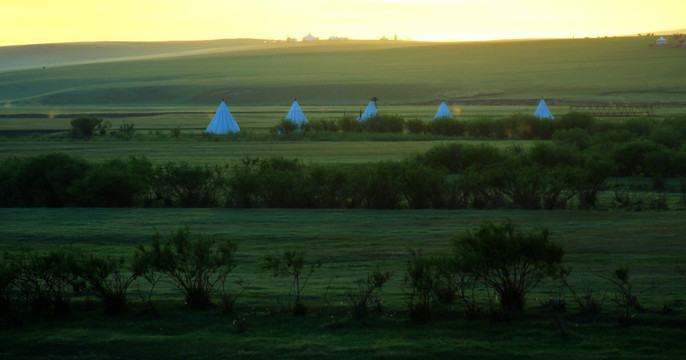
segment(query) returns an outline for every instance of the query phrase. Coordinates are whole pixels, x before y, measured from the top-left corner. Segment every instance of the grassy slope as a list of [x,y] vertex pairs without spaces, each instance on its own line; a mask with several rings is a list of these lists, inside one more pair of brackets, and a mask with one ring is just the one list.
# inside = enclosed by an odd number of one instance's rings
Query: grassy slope
[[682,101],[686,71],[682,66],[686,53],[683,49],[657,49],[647,46],[646,38],[613,38],[605,39],[456,43],[431,43],[362,41],[300,44],[262,44],[262,48],[182,57],[106,63],[0,73],[0,103],[54,106],[76,105],[97,106],[189,106],[215,104],[221,98],[228,98],[233,105],[287,105],[297,96],[304,104],[321,105],[346,104],[353,105],[364,104],[370,96],[379,96],[383,103],[418,103],[445,99],[456,102],[474,99],[484,100],[527,99],[531,102],[542,96],[559,100],[604,102],[611,101],[647,102]]
[[[61,244],[108,254],[130,255],[133,247],[157,231],[164,233],[186,224],[195,232],[231,238],[239,245],[236,275],[250,282],[251,288],[238,304],[238,313],[246,319],[249,333],[235,335],[234,316],[220,316],[213,313],[190,313],[183,311],[173,289],[164,285],[156,298],[163,317],[154,320],[136,311],[119,319],[108,319],[97,313],[77,313],[68,321],[43,322],[0,333],[0,348],[0,357],[17,358],[48,356],[55,359],[72,358],[77,353],[86,358],[246,358],[451,358],[458,356],[487,359],[516,358],[602,359],[606,358],[667,359],[677,357],[684,352],[684,313],[660,315],[661,306],[683,296],[683,279],[674,273],[674,264],[685,259],[682,241],[686,223],[681,213],[474,211],[222,210],[137,209],[1,209],[0,248],[15,250],[25,245],[41,249]],[[599,319],[575,315],[574,305],[569,305],[571,312],[561,316],[569,335],[561,336],[553,315],[536,308],[539,302],[557,293],[555,285],[547,282],[529,297],[530,314],[510,323],[463,320],[459,309],[443,308],[436,320],[426,325],[409,324],[405,317],[401,282],[408,247],[420,248],[429,253],[448,251],[450,238],[476,225],[485,218],[497,220],[511,218],[523,224],[549,226],[554,232],[554,239],[565,248],[567,264],[574,268],[574,285],[585,275],[598,295],[612,288],[593,273],[607,274],[619,264],[630,265],[636,289],[643,289],[656,280],[660,287],[639,297],[649,312],[637,314],[635,326],[628,328],[619,327],[614,320],[619,311],[608,299]],[[283,314],[269,315],[267,309],[278,309],[277,300],[289,291],[287,279],[273,279],[258,268],[262,256],[293,248],[305,249],[311,257],[321,259],[325,264],[305,290],[312,312],[307,318],[293,319]],[[395,273],[384,292],[385,316],[372,316],[365,326],[350,320],[344,295],[354,290],[353,278],[378,265]],[[326,288],[329,305],[324,306],[322,295]],[[136,299],[133,309],[141,309]]]

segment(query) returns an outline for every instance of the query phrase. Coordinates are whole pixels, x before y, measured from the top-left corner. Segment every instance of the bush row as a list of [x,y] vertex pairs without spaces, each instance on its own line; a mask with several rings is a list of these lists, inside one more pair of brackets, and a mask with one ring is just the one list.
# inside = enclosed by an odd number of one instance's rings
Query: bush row
[[279,158],[247,159],[227,166],[212,166],[169,163],[161,166],[154,166],[142,156],[95,163],[60,153],[23,158],[8,158],[0,163],[0,206],[11,207],[49,206],[120,207],[187,207],[354,208],[387,209],[463,208],[486,209],[496,208],[553,209],[569,208],[572,203],[579,208],[596,208],[599,192],[607,189],[609,178],[616,177],[651,179],[655,190],[665,191],[667,178],[679,179],[676,191],[686,193],[686,149],[674,149],[649,140],[638,140],[615,133],[591,136],[583,130],[574,129],[557,133],[553,142],[535,143],[529,147],[500,148],[495,146],[455,143],[439,145],[422,154],[404,160],[352,165],[305,165],[300,160]]
[[532,115],[516,114],[499,118],[484,118],[465,120],[443,117],[426,122],[418,119],[405,119],[397,115],[380,114],[369,119],[360,121],[353,117],[313,120],[301,127],[285,119],[275,126],[274,131],[283,134],[299,131],[306,132],[353,132],[426,134],[487,139],[531,139],[550,140],[557,131],[577,129],[583,130],[592,135],[613,132],[623,132],[628,136],[643,139],[648,139],[671,148],[679,147],[686,135],[686,116],[667,118],[662,120],[637,118],[620,122],[600,121],[587,114],[571,112],[563,115],[556,119],[540,119]]
[[[70,249],[60,249],[47,252],[25,251],[16,253],[6,252],[2,255],[3,262],[0,268],[0,300],[3,306],[2,322],[6,325],[20,313],[27,311],[61,317],[69,315],[71,299],[80,296],[93,296],[101,301],[105,314],[117,315],[127,310],[129,303],[128,288],[137,277],[147,281],[149,292],[141,298],[153,311],[152,294],[159,281],[169,282],[182,293],[185,306],[192,310],[208,309],[217,295],[221,301],[220,309],[224,312],[232,312],[240,291],[229,292],[227,287],[231,272],[237,264],[235,257],[236,247],[231,241],[204,236],[191,236],[188,228],[181,228],[165,237],[155,234],[147,246],[137,245],[132,262],[126,263],[125,258],[105,257]],[[544,229],[524,231],[510,221],[500,224],[485,223],[479,228],[454,239],[452,255],[429,259],[412,250],[403,282],[411,319],[428,320],[434,299],[453,302],[462,293],[461,299],[474,311],[479,307],[472,292],[469,296],[463,295],[484,285],[494,291],[503,310],[508,311],[521,311],[524,307],[527,293],[538,285],[544,277],[558,274],[562,260],[562,249],[549,239],[549,231]],[[283,276],[293,283],[288,304],[284,309],[296,315],[304,315],[308,310],[302,298],[306,284],[315,271],[322,266],[321,262],[308,262],[302,251],[286,251],[282,254],[264,256],[261,268],[276,277]],[[382,286],[390,279],[391,273],[378,268],[355,280],[357,290],[350,291],[347,296],[357,320],[366,317],[371,306],[380,306]]]
[[[188,228],[182,228],[163,237],[156,233],[147,245],[137,245],[132,260],[84,253],[70,248],[44,252],[30,251],[2,253],[0,267],[0,327],[16,325],[29,314],[53,317],[66,317],[71,312],[73,299],[94,297],[100,300],[103,311],[112,316],[126,312],[130,307],[129,287],[138,278],[148,284],[145,292],[138,288],[140,298],[147,310],[157,314],[152,295],[160,282],[168,282],[182,294],[185,306],[190,310],[217,308],[224,313],[234,313],[236,302],[248,287],[241,280],[233,281],[232,271],[237,265],[235,244],[230,241],[206,236],[191,236]],[[545,228],[522,229],[517,223],[507,220],[499,224],[488,222],[451,240],[451,250],[440,254],[427,255],[418,250],[410,250],[402,283],[402,291],[409,318],[415,321],[428,321],[439,304],[460,304],[468,318],[509,315],[525,309],[528,294],[546,278],[554,279],[569,292],[582,313],[599,313],[602,309],[603,299],[599,298],[588,287],[584,290],[572,288],[569,279],[571,270],[563,266],[563,249],[550,239],[550,231]],[[303,251],[288,250],[280,254],[263,256],[261,268],[276,277],[283,277],[292,284],[288,302],[282,309],[295,315],[307,315],[307,306],[303,296],[308,281],[323,264],[318,261],[308,261]],[[346,289],[346,297],[355,319],[362,320],[374,309],[382,311],[382,289],[393,274],[377,267],[354,280],[355,286]],[[638,295],[642,293],[633,288],[628,267],[618,267],[611,276],[605,277],[618,292],[614,300],[621,308],[620,322],[628,326],[637,311],[643,311]],[[566,311],[566,299],[561,291],[558,297],[549,299],[548,304],[554,311]],[[236,282],[240,287],[229,290],[228,282]]]

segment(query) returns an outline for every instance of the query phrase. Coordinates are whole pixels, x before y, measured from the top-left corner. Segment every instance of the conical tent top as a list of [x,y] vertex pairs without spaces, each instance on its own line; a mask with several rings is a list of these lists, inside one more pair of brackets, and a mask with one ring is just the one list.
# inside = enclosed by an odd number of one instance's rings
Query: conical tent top
[[442,101],[434,117],[434,119],[445,117],[449,118],[453,118],[453,117],[444,101]]
[[375,116],[379,114],[373,101],[370,101],[366,109],[362,115],[357,119],[360,120],[366,120]]
[[534,116],[538,117],[540,119],[553,119],[554,117],[548,108],[546,103],[543,97],[540,101],[538,106],[534,114]]
[[205,131],[207,133],[222,134],[226,134],[232,132],[239,132],[240,128],[230,112],[225,102],[222,100],[213,118],[207,127]]
[[308,121],[301,109],[296,99],[293,103],[291,108],[288,114],[286,115],[286,119],[291,121],[296,124],[300,125],[308,123]]

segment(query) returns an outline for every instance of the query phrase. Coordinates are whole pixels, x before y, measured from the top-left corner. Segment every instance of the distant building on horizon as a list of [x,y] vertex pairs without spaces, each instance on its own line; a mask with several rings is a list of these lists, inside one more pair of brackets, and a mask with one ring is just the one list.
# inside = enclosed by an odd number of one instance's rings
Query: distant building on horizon
[[345,40],[349,40],[349,38],[347,37],[336,36],[332,35],[333,36],[330,36],[328,40],[336,41]]
[[315,41],[319,40],[319,37],[314,36],[310,33],[308,33],[308,35],[302,38],[302,41]]

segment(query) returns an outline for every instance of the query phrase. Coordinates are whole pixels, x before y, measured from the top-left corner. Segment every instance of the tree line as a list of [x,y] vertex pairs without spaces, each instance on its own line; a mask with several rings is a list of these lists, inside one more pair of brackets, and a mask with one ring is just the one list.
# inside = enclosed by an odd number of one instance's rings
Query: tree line
[[686,116],[672,117],[660,119],[637,118],[614,122],[610,121],[601,121],[588,114],[571,112],[554,119],[543,119],[533,116],[519,113],[497,118],[458,119],[443,117],[427,121],[419,119],[406,119],[399,115],[387,114],[380,114],[364,120],[358,120],[354,117],[346,117],[330,119],[316,119],[301,125],[296,124],[286,119],[279,122],[272,130],[280,134],[329,132],[370,133],[423,134],[484,139],[551,140],[556,132],[573,129],[581,129],[592,135],[613,132],[619,132],[639,137],[648,137],[657,142],[664,143],[668,146],[673,145],[677,142],[682,142],[686,133]]
[[[506,208],[540,209],[597,208],[599,192],[607,190],[612,178],[633,178],[657,194],[668,191],[686,194],[686,149],[681,140],[686,137],[672,128],[664,131],[636,125],[639,129],[593,133],[581,128],[556,131],[551,141],[533,143],[529,146],[504,147],[484,144],[448,143],[435,146],[426,152],[402,160],[350,165],[305,164],[300,160],[277,157],[244,159],[236,163],[216,166],[172,162],[155,167],[143,156],[95,162],[61,153],[52,153],[29,157],[10,157],[0,161],[0,207],[196,207],[267,208],[456,209],[483,209]],[[621,206],[631,202],[625,191],[616,190],[613,201]]]

